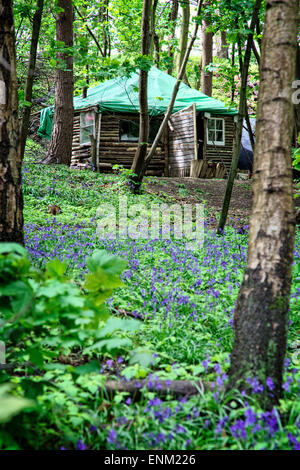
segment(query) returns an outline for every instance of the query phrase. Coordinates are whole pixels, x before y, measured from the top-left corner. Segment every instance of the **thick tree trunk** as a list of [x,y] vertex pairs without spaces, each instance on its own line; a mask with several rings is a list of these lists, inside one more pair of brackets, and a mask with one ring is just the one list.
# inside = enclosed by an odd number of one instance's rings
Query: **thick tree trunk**
[[[139,175],[142,170],[147,152],[149,133],[149,123],[148,100],[148,71],[144,70],[140,70],[139,79],[139,100],[140,112],[139,135],[138,147],[135,155],[131,169],[135,175]],[[150,22],[151,0],[144,0],[143,3],[142,26],[141,30],[142,42],[141,51],[142,55],[148,55],[150,50]],[[134,175],[131,179],[132,189],[135,190],[138,177]]]
[[17,154],[19,134],[18,111],[17,77],[16,70],[15,34],[12,1],[8,0],[0,0],[0,22],[1,26],[0,37],[0,150],[0,242],[17,242],[23,244],[24,240],[23,235],[23,201],[21,183],[21,161]]
[[[176,74],[178,77],[180,70],[181,66],[184,59],[187,48],[188,40],[189,29],[190,19],[190,0],[183,1],[185,2],[180,2],[182,11],[182,20],[180,36],[179,45],[179,51],[176,58]],[[186,78],[186,74],[184,74],[183,81],[188,84]]]
[[178,0],[172,0],[171,11],[170,10],[169,21],[169,31],[170,33],[168,37],[168,60],[169,66],[168,64],[167,74],[172,75],[174,63],[174,44],[173,44],[175,36],[175,30],[179,7]]
[[41,21],[43,9],[44,0],[37,0],[36,10],[33,17],[32,28],[32,33],[30,53],[27,75],[25,87],[25,94],[24,98],[26,102],[30,103],[30,105],[25,105],[22,114],[22,118],[20,132],[20,137],[18,151],[19,155],[18,157],[21,161],[23,160],[26,142],[30,121],[31,108],[32,92],[36,62],[37,50],[38,43],[40,31]]
[[222,209],[218,226],[218,234],[222,233],[225,225],[228,213],[232,191],[237,168],[240,151],[242,134],[243,122],[246,112],[246,93],[248,73],[251,55],[254,30],[261,6],[262,0],[256,0],[249,29],[251,31],[248,36],[245,54],[243,64],[239,64],[242,71],[241,78],[241,83],[239,107],[237,127],[236,128],[236,134],[234,144],[233,154],[229,176],[227,182],[225,194],[223,202]]
[[[72,51],[57,52],[58,67],[56,73],[55,107],[54,109],[53,126],[50,145],[48,153],[46,157],[41,163],[55,163],[64,164],[69,166],[71,161],[73,130],[73,94],[74,90],[73,71],[73,58]],[[64,43],[67,48],[73,47],[73,9],[71,0],[58,0],[58,6],[64,10],[56,15],[56,40]]]
[[[259,95],[258,104],[253,188],[254,196],[249,235],[247,266],[235,309],[235,341],[231,359],[230,376],[230,387],[245,387],[247,377],[257,377],[264,387],[261,397],[264,406],[270,407],[277,402],[282,392],[283,363],[286,347],[286,342],[291,274],[295,225],[291,159],[291,136],[293,120],[293,109],[291,97],[295,66],[297,39],[297,18],[298,0],[267,0],[261,62]],[[269,391],[266,385],[267,377],[273,381],[269,383]]]
[[205,69],[213,60],[213,33],[207,31],[209,24],[207,20],[203,20],[202,25],[202,61],[201,84],[201,92],[207,95],[210,96],[212,95],[212,72],[206,71]]

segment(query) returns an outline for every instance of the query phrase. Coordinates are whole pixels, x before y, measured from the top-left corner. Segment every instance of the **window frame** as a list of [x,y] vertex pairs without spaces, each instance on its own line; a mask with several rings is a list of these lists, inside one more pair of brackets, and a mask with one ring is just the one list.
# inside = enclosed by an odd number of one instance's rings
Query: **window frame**
[[121,126],[122,128],[122,122],[128,122],[126,123],[136,124],[139,132],[139,120],[137,119],[119,119],[119,142],[130,143],[134,144],[138,143],[139,139],[139,136],[137,136],[137,140],[130,140],[122,139]]
[[[206,133],[207,145],[224,146],[225,146],[225,142],[226,138],[225,131],[226,127],[225,126],[225,120],[224,118],[214,117],[209,117],[208,119],[207,117]],[[215,123],[213,133],[214,131],[215,138],[218,131],[216,127],[216,121],[221,121],[222,123],[222,133],[223,137],[222,141],[213,141],[209,140],[209,132],[213,131],[210,129],[209,128],[209,121],[214,121]]]
[[[82,131],[83,129],[87,129],[92,127],[93,129],[92,135],[93,135],[95,139],[95,111],[93,110],[86,110],[80,112],[80,146],[90,145],[90,141],[86,142],[82,142]],[[88,125],[82,125],[82,118],[84,114],[88,114],[86,113],[92,113],[93,117],[93,121],[92,124]]]
[[[137,144],[139,140],[139,137],[137,137],[137,140],[130,140],[122,139],[121,136],[122,136],[121,129],[122,122],[127,122],[136,124],[137,129],[139,135],[139,119],[129,119],[121,118],[123,119],[119,119],[119,142]],[[153,143],[161,123],[161,122],[156,119],[152,121],[150,118],[149,125],[149,134],[148,143],[151,144]]]

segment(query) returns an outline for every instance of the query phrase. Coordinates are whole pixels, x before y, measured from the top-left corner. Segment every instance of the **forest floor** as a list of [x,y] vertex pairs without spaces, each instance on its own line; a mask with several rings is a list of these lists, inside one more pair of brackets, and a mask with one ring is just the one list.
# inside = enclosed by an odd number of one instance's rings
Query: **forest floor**
[[[166,194],[178,202],[183,203],[195,204],[200,202],[204,202],[210,214],[216,217],[221,210],[227,182],[226,180],[189,178],[170,178],[148,178],[146,192],[157,195]],[[250,217],[252,202],[252,179],[240,181],[235,179],[229,210],[229,217],[232,221],[237,219],[246,220]],[[300,197],[295,199],[296,208],[300,206]],[[296,184],[294,193],[296,194]]]
[[[226,180],[187,178],[162,178],[149,178],[146,191],[156,195],[164,193],[174,198],[177,202],[195,204],[200,202],[204,202],[210,213],[216,215],[221,209],[226,186]],[[252,188],[251,181],[235,181],[230,206],[229,217],[247,218],[250,214],[252,199]]]
[[[277,408],[267,413],[260,407],[257,381],[252,380],[248,395],[234,391],[228,396],[224,394],[233,342],[233,310],[242,280],[247,257],[247,229],[252,193],[250,180],[235,182],[228,223],[222,236],[217,236],[215,228],[222,202],[226,181],[183,178],[146,178],[140,194],[132,194],[123,175],[94,173],[90,171],[72,170],[62,165],[40,165],[28,160],[23,164],[23,183],[25,230],[25,245],[31,262],[42,271],[52,272],[57,259],[64,262],[67,280],[59,273],[54,292],[68,284],[68,292],[55,308],[73,309],[79,308],[71,293],[75,289],[86,292],[84,279],[93,265],[89,260],[101,250],[125,260],[127,265],[121,276],[123,284],[108,294],[109,321],[119,325],[116,331],[107,330],[109,324],[97,324],[97,333],[106,331],[105,341],[114,341],[115,349],[91,340],[77,348],[64,347],[64,351],[58,350],[52,336],[49,345],[52,354],[42,375],[31,376],[31,387],[37,387],[39,408],[36,428],[25,415],[24,440],[18,444],[25,448],[58,449],[192,449],[196,450],[225,449],[289,449],[299,445],[293,441],[300,437],[299,387],[300,383],[299,306],[300,292],[299,277],[300,237],[296,237],[287,353],[283,399]],[[106,206],[114,217],[120,215],[123,198],[127,198],[127,208],[139,203],[150,212],[153,204],[204,204],[206,219],[203,247],[192,250],[185,237],[177,238],[172,230],[169,237],[153,236],[151,231],[141,238],[118,235],[100,237],[97,229],[102,219],[97,210]],[[206,384],[208,388],[193,395],[171,393],[169,387],[183,383],[185,388],[190,384]],[[81,310],[75,314],[77,328],[84,331],[84,320]],[[107,385],[113,382],[116,386],[114,395],[108,392]],[[128,211],[128,223],[136,222],[136,216]],[[56,214],[48,210],[52,205],[61,209]],[[124,320],[134,322],[134,327],[124,327]],[[42,395],[39,388],[41,379],[46,384]],[[134,386],[134,391],[126,389],[125,384]],[[164,385],[168,395],[161,393]],[[42,297],[42,302],[53,302]],[[24,380],[15,376],[14,380]]]

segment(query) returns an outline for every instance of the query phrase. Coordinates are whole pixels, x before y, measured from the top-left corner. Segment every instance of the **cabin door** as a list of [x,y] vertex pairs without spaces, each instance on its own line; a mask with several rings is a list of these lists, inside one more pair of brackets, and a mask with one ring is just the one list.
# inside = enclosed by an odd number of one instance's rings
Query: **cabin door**
[[190,174],[191,161],[197,158],[197,134],[196,111],[196,103],[171,115],[168,122],[169,144],[169,158],[168,156],[169,172],[169,176],[189,176]]

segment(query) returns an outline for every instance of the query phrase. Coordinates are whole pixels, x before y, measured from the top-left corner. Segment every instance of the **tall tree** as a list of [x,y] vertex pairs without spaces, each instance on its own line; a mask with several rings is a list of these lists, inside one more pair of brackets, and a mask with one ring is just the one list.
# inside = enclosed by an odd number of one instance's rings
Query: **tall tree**
[[[176,75],[179,76],[181,66],[184,59],[188,43],[189,32],[190,22],[191,11],[190,6],[190,0],[181,1],[179,0],[181,6],[182,14],[182,20],[180,33],[179,44],[179,51],[176,58]],[[188,80],[185,72],[184,73],[183,80],[188,86]]]
[[110,42],[109,21],[108,13],[109,5],[109,0],[103,0],[100,6],[99,11],[99,17],[100,25],[102,26],[103,46],[103,57],[110,56]]
[[149,164],[155,153],[157,147],[162,137],[164,132],[173,109],[173,108],[179,88],[185,74],[187,62],[189,58],[193,45],[196,39],[199,25],[199,16],[202,8],[203,0],[198,0],[195,21],[196,21],[193,34],[190,40],[176,81],[173,89],[171,99],[166,113],[151,147],[147,156],[139,160],[139,165],[135,167],[135,175],[132,179],[132,187],[134,192],[139,188],[141,184],[147,168]]
[[201,84],[201,92],[209,96],[213,95],[212,94],[212,72],[205,69],[213,60],[213,33],[208,30],[209,26],[209,22],[207,18],[204,18],[202,22],[202,61]]
[[295,225],[291,159],[291,146],[293,122],[292,83],[294,79],[297,41],[298,0],[267,0],[262,48],[259,97],[258,101],[256,142],[254,160],[254,175],[253,188],[254,196],[249,235],[247,266],[235,309],[235,338],[230,367],[230,387],[245,385],[247,377],[256,376],[265,387],[261,395],[263,404],[270,407],[277,402],[282,392],[283,363],[286,347],[286,342],[291,274]]
[[249,68],[252,48],[253,37],[256,24],[259,14],[262,0],[256,0],[254,5],[252,17],[249,28],[249,32],[247,40],[243,63],[240,63],[241,75],[241,84],[239,106],[238,119],[234,144],[232,162],[227,182],[226,189],[223,201],[222,209],[218,226],[218,233],[222,233],[226,222],[231,198],[232,191],[237,169],[241,143],[243,123],[243,120],[246,114],[247,106],[246,98],[247,82]]
[[[141,69],[139,76],[139,105],[140,109],[139,138],[138,147],[131,168],[134,174],[140,174],[147,152],[149,133],[149,123],[148,100],[148,71]],[[150,49],[150,24],[151,0],[143,0],[143,7],[141,33],[142,41],[141,54],[146,56],[149,55]],[[134,177],[131,184],[135,184],[135,179]]]
[[227,59],[229,58],[228,47],[227,39],[227,35],[226,31],[221,31],[219,36],[216,36],[217,46],[217,54],[219,58]]
[[[295,122],[295,143],[293,144],[297,145],[297,137],[299,132],[300,134],[300,107],[299,92],[297,92],[298,99],[297,101],[299,102],[295,103],[294,102]],[[296,69],[295,77],[296,79],[296,83],[299,89],[300,79],[300,45],[298,44],[297,48]]]
[[178,14],[179,6],[178,0],[172,0],[170,13],[169,16],[169,26],[168,47],[168,66],[167,73],[171,75],[172,75],[173,68],[174,64],[174,44],[173,44],[175,36],[176,22]]
[[0,35],[0,241],[10,241],[23,243],[23,201],[21,183],[21,161],[17,153],[19,135],[17,82],[16,65],[15,36],[13,9],[12,0],[0,0],[0,22],[1,26]]
[[32,93],[36,63],[37,51],[42,15],[43,10],[44,0],[37,0],[35,14],[34,12],[32,23],[32,32],[30,52],[27,75],[25,86],[25,105],[22,114],[20,133],[19,147],[18,150],[20,159],[23,160],[26,142],[29,126],[31,109],[32,105],[31,101],[32,99]]
[[[190,20],[190,0],[180,1],[182,13],[182,20],[180,36],[179,43],[179,51],[176,58],[176,73],[178,77],[180,69],[186,53],[188,41],[188,37]],[[184,81],[187,81],[184,74]]]
[[70,165],[71,161],[73,130],[73,94],[74,90],[73,71],[73,13],[72,0],[57,0],[58,11],[56,17],[56,38],[59,49],[57,53],[56,87],[55,92],[55,103],[52,132],[49,150],[45,158],[40,163],[56,163]]

